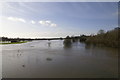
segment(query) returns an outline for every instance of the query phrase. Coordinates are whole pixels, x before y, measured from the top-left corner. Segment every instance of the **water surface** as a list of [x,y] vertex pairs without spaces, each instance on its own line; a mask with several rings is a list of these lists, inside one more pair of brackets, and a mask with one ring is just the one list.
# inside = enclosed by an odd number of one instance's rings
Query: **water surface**
[[118,76],[118,54],[117,49],[104,47],[100,47],[85,45],[84,43],[76,42],[75,42],[69,46],[64,46],[62,40],[57,40],[49,41],[45,40],[47,41],[34,41],[26,43],[21,44],[17,44],[1,45],[2,47],[2,70],[3,70],[2,74],[3,78],[117,78]]

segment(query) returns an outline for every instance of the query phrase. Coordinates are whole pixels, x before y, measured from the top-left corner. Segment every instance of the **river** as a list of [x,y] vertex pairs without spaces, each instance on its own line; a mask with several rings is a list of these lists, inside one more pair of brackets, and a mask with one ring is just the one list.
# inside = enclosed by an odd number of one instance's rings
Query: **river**
[[34,41],[26,43],[21,44],[17,44],[1,45],[0,46],[2,46],[2,77],[5,78],[118,78],[118,54],[117,49],[105,47],[101,47],[85,45],[84,43],[76,42],[73,43],[69,46],[64,46],[63,41],[64,40],[53,40],[49,41],[45,40],[37,40],[39,41]]

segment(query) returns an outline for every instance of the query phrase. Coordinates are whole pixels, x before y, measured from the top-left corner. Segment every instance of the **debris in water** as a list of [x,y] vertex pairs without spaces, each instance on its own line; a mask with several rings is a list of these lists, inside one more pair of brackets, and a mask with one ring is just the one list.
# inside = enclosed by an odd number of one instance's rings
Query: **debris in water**
[[35,46],[31,46],[29,47],[33,47]]
[[47,61],[51,61],[53,59],[51,58],[46,58]]
[[22,67],[25,67],[25,65],[22,65]]
[[20,52],[20,50],[17,51]]

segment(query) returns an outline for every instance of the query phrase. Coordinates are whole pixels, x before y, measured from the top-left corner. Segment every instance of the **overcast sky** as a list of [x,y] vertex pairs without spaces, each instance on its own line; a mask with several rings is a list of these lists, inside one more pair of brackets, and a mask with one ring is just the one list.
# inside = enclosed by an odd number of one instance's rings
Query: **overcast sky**
[[33,38],[52,37],[65,37],[68,35],[72,36],[73,35],[87,34],[86,35],[92,34],[96,34],[100,29],[104,29],[105,31],[113,29],[118,26],[118,3],[116,2],[8,2],[2,4],[2,33],[0,33],[0,36],[13,37],[29,37]]

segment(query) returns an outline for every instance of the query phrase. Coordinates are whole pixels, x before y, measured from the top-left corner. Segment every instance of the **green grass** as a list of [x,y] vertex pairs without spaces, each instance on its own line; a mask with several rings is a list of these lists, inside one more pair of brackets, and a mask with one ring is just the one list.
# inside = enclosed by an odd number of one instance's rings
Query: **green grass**
[[27,43],[29,41],[25,41],[23,42],[18,42],[6,43],[0,43],[1,45],[10,44],[16,44]]

